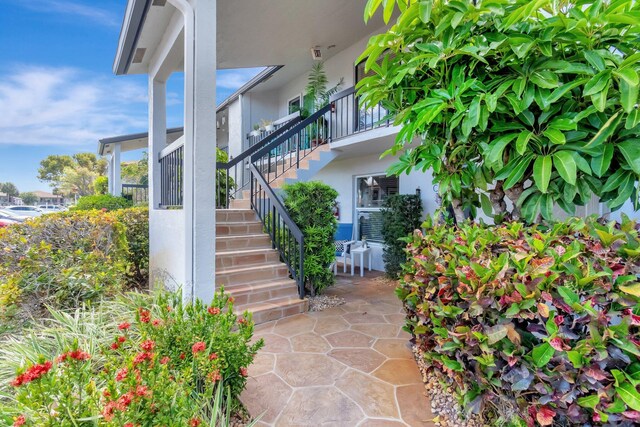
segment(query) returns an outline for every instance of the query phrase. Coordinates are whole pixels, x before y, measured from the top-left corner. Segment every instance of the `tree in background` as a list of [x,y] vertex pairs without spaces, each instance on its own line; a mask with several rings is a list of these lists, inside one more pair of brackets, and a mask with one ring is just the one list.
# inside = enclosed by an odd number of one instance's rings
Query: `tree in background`
[[35,193],[31,192],[20,193],[20,197],[25,205],[34,205],[38,203],[39,199],[39,198]]
[[19,195],[19,191],[16,185],[10,182],[5,182],[7,183],[0,183],[0,192],[5,193],[7,196],[12,197],[16,197]]
[[123,163],[121,167],[121,175],[123,183],[131,184],[135,184],[148,185],[148,154],[144,151],[143,157],[139,161]]
[[106,176],[100,176],[95,179],[93,186],[94,186],[94,193],[97,195],[103,195],[107,194],[108,190],[108,177]]
[[[105,159],[98,158],[94,153],[77,153],[72,156],[66,155],[51,155],[41,161],[38,173],[38,179],[49,184],[53,189],[55,193],[61,192],[68,195],[75,194],[81,195],[93,194],[92,185],[95,178],[106,173],[107,163]],[[87,184],[87,180],[92,181]],[[91,191],[86,189],[91,187]]]

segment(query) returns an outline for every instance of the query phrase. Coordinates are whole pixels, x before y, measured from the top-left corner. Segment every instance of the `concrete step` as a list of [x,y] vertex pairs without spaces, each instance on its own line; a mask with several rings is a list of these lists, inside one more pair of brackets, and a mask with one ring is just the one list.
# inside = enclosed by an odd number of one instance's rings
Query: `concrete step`
[[267,248],[261,248],[257,249],[245,249],[221,251],[216,251],[216,269],[227,269],[237,267],[274,263],[280,261],[279,253],[275,249]]
[[231,222],[219,223],[216,224],[216,236],[244,236],[248,234],[259,234],[263,233],[263,224],[259,221],[254,220],[254,221]]
[[285,298],[269,301],[262,303],[257,303],[234,307],[236,313],[241,314],[246,310],[252,313],[255,324],[259,324],[306,312],[308,309],[308,299],[301,299],[297,298]]
[[235,199],[230,202],[230,208],[233,209],[251,209],[251,203],[248,197],[247,199]]
[[289,271],[285,264],[278,262],[272,262],[259,265],[216,269],[216,283],[223,286],[228,287],[233,285],[244,284],[261,281],[272,280],[280,280],[289,278]]
[[241,236],[216,236],[216,251],[228,251],[246,249],[272,249],[272,243],[269,235],[262,233],[256,234],[249,234]]
[[255,212],[251,209],[216,209],[216,223],[222,223],[235,222],[256,221],[258,220]]
[[298,298],[298,291],[296,282],[291,279],[284,279],[282,280],[272,280],[236,285],[229,285],[224,291],[234,297],[236,306],[244,306],[250,304],[262,303],[283,298]]

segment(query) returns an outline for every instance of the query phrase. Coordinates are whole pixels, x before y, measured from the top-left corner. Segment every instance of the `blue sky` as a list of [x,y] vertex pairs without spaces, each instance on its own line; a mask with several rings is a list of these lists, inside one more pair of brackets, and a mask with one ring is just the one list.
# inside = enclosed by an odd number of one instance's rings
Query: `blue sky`
[[[99,138],[147,130],[147,82],[145,76],[114,76],[111,71],[126,0],[0,0],[0,182],[10,181],[15,183],[21,191],[48,190],[47,184],[36,180],[39,161],[51,154],[70,154],[86,151],[95,152]],[[256,69],[218,71],[217,104],[257,73]],[[177,73],[169,81],[168,108],[168,127],[182,126],[182,75]]]

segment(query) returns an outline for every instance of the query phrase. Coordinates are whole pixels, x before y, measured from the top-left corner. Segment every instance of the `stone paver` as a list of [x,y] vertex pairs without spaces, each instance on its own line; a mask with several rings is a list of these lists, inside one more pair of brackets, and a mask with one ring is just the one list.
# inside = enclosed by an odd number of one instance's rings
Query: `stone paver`
[[339,275],[336,285],[328,290],[327,294],[345,298],[345,305],[320,312],[302,314],[257,326],[254,339],[264,338],[265,343],[249,373],[247,387],[240,398],[252,416],[263,415],[258,426],[391,426],[434,426],[430,405],[408,341],[410,336],[400,329],[405,321],[401,305],[395,296],[393,287],[377,279],[377,273],[368,273],[364,278]]

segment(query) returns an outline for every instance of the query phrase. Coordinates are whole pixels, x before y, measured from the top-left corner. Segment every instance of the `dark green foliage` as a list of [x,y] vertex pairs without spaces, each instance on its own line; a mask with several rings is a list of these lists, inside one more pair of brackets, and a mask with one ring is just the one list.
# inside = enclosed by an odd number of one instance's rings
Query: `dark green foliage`
[[333,284],[334,280],[333,272],[328,268],[335,258],[334,236],[337,230],[337,221],[333,213],[333,208],[338,194],[336,190],[320,182],[313,181],[311,182],[300,182],[283,187],[284,195],[284,203],[293,220],[303,232],[305,241],[305,254],[304,271],[305,281],[311,293],[321,292],[324,288]]
[[101,195],[85,196],[80,198],[75,206],[71,209],[77,211],[98,209],[100,210],[105,209],[109,211],[132,207],[132,201],[124,197],[119,197],[106,194]]
[[499,417],[509,413],[518,415],[530,425],[600,425],[633,425],[640,417],[640,294],[637,275],[640,270],[640,241],[636,223],[626,220],[621,224],[601,224],[592,219],[573,219],[550,228],[528,227],[516,222],[495,226],[463,223],[456,227],[425,223],[426,235],[416,231],[408,248],[410,260],[404,267],[404,274],[397,292],[408,313],[406,329],[413,334],[428,363],[444,371],[454,380],[460,395],[467,408],[481,411],[492,420],[488,425],[499,425]]
[[384,241],[383,258],[385,265],[385,271],[388,276],[396,279],[401,271],[401,264],[405,263],[407,259],[405,251],[406,246],[406,242],[400,239],[405,238],[411,234],[414,230],[420,228],[422,215],[422,204],[419,196],[415,195],[399,195],[389,196],[384,202],[384,208],[382,211],[382,233]]
[[148,284],[149,250],[149,212],[147,207],[137,207],[136,208],[122,209],[113,212],[114,217],[124,226],[129,252],[129,260],[131,261],[132,267],[128,273],[134,285],[143,287]]

